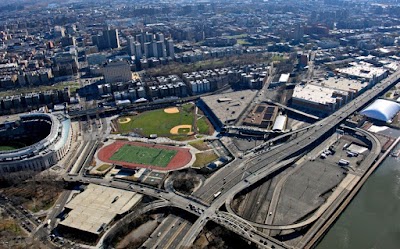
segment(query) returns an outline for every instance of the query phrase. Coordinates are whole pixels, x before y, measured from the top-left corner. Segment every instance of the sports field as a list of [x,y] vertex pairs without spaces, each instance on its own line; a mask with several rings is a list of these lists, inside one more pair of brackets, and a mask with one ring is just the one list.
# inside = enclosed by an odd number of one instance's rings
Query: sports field
[[194,103],[187,103],[177,107],[147,111],[134,116],[128,116],[120,117],[117,122],[115,122],[117,133],[128,133],[132,132],[148,137],[152,134],[156,134],[160,137],[168,137],[179,140],[178,137],[184,138],[191,135],[199,133],[208,135],[214,132],[209,128],[213,126],[207,121],[207,119],[202,112],[200,116],[196,114],[196,108]]
[[16,142],[8,142],[8,144],[6,145],[0,144],[0,151],[7,151],[19,149],[25,147],[26,145],[22,143]]
[[0,151],[7,151],[19,149],[17,147],[9,146],[0,146]]
[[142,135],[147,136],[151,134],[158,134],[158,136],[170,136],[170,130],[174,127],[180,125],[192,125],[194,120],[194,116],[193,112],[194,106],[193,104],[186,104],[180,107],[180,113],[167,113],[162,109],[147,111],[136,116],[130,116],[130,122],[124,123],[118,123],[118,129],[120,133],[125,133],[133,131]]
[[146,165],[151,165],[161,167],[166,167],[172,159],[178,152],[174,150],[170,150],[155,148],[144,147],[132,145],[130,144],[126,144],[113,154],[110,159],[112,160],[131,163]]
[[188,165],[192,159],[192,155],[188,148],[182,148],[175,146],[170,146],[137,142],[132,142],[118,140],[102,147],[97,153],[97,157],[102,163],[109,164],[114,164],[129,168],[146,168],[164,171],[176,170],[184,167]]

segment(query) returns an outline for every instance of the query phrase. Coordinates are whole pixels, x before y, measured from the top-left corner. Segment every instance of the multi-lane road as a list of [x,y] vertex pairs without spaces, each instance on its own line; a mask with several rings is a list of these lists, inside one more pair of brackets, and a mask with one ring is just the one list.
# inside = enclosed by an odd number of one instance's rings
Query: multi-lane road
[[[330,134],[334,129],[350,115],[361,108],[365,106],[372,100],[376,98],[400,80],[400,69],[380,83],[368,90],[346,105],[328,117],[316,123],[316,125],[303,134],[299,136],[295,139],[275,149],[255,157],[244,165],[233,170],[228,167],[220,170],[201,188],[194,195],[206,201],[211,202],[213,198],[213,194],[217,192],[234,194],[238,192],[238,186],[248,179],[242,179],[244,174],[244,169],[250,174],[256,174],[265,168],[270,168],[274,165],[277,165],[284,160],[292,158],[299,155],[323,138],[326,134]],[[204,225],[197,221],[190,230],[182,243],[183,246],[189,246],[197,236]],[[216,209],[223,205],[217,200],[228,197],[222,194],[212,204],[209,209]],[[272,173],[286,166],[284,163],[273,169]],[[198,221],[200,221],[205,218],[208,212],[204,212]]]
[[[171,205],[185,210],[199,217],[190,229],[183,228],[177,234],[173,233],[165,235],[166,245],[174,240],[168,239],[170,236],[175,237],[179,235],[183,238],[178,247],[186,247],[191,245],[208,220],[211,219],[233,231],[262,246],[266,246],[278,248],[285,248],[284,244],[269,237],[252,228],[252,224],[244,225],[249,223],[239,217],[228,213],[222,213],[218,210],[225,202],[225,200],[230,198],[243,189],[250,186],[258,181],[275,172],[282,169],[294,161],[305,152],[325,138],[327,134],[331,134],[337,127],[342,122],[350,115],[361,108],[365,106],[372,100],[399,81],[400,77],[400,69],[377,85],[368,90],[346,105],[328,117],[318,122],[296,138],[270,151],[260,154],[253,154],[251,158],[247,159],[242,159],[238,158],[229,166],[223,168],[216,172],[211,178],[207,180],[203,186],[194,193],[194,196],[211,205],[206,205],[194,199],[177,195],[174,193],[155,189],[135,184],[119,181],[115,181],[107,182],[103,179],[92,178],[88,179],[82,176],[72,176],[65,179],[67,181],[73,181],[88,182],[137,191],[152,196],[169,201]],[[218,192],[222,193],[214,200],[214,194]]]
[[[299,154],[309,148],[327,134],[331,132],[350,115],[364,106],[384,92],[385,89],[389,88],[400,80],[400,69],[377,85],[368,90],[346,105],[328,117],[318,122],[304,133],[293,140],[275,149],[254,157],[246,167],[248,172],[253,173],[263,168],[291,157]],[[214,177],[195,193],[196,196],[206,201],[211,201],[213,198],[213,194],[219,191],[227,191],[240,182],[243,174],[240,170],[233,170],[229,168],[223,168],[216,172]]]

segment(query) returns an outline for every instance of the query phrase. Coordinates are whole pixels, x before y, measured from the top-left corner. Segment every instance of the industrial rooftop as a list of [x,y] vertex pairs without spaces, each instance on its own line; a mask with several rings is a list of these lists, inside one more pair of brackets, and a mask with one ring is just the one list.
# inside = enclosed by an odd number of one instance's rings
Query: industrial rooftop
[[368,82],[362,82],[358,80],[344,78],[342,77],[331,77],[327,78],[323,78],[310,81],[309,84],[317,85],[326,87],[330,88],[344,91],[357,93],[361,91],[368,86]]
[[337,90],[325,87],[309,84],[305,85],[296,86],[294,90],[293,95],[292,97],[295,98],[302,99],[307,101],[312,102],[323,104],[332,103],[336,103],[336,101],[337,97],[332,96],[338,93],[339,95],[344,96],[348,95],[348,93],[344,91]]
[[352,62],[350,67],[342,68],[337,69],[337,71],[350,77],[364,78],[365,79],[369,80],[373,78],[375,75],[375,77],[379,77],[387,72],[387,70],[385,69],[375,67],[371,64],[365,62],[361,62],[357,63],[358,62]]
[[66,219],[59,223],[62,225],[95,234],[100,234],[105,226],[112,222],[116,215],[125,213],[141,201],[142,195],[134,192],[92,184],[89,184],[85,190],[70,201],[64,206],[68,209],[71,209]]
[[201,98],[206,105],[212,110],[214,114],[222,123],[236,120],[245,109],[253,100],[257,92],[252,90],[246,90],[242,91],[238,91],[227,93],[208,96]]

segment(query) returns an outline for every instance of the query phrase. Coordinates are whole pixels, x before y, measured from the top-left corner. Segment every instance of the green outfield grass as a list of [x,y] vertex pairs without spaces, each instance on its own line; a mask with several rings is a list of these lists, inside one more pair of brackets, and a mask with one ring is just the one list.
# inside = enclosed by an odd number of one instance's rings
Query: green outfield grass
[[151,111],[148,111],[136,116],[130,116],[131,120],[129,123],[122,124],[118,123],[118,128],[120,133],[127,133],[133,131],[141,134],[145,136],[149,136],[151,134],[156,134],[159,136],[170,136],[170,130],[174,127],[180,125],[192,125],[194,120],[193,110],[194,106],[193,104],[184,104],[180,109],[180,113],[169,114],[164,112],[164,109],[160,109]]
[[110,159],[112,160],[125,162],[132,163],[162,167],[166,167],[171,160],[176,155],[177,151],[173,150],[169,150],[153,148],[137,146],[127,144],[122,147],[115,153],[114,153]]
[[9,146],[0,146],[0,151],[8,151],[18,149],[17,147]]
[[10,142],[6,145],[0,145],[0,151],[7,151],[19,149],[24,147],[27,145],[17,142]]
[[[213,133],[212,125],[208,122],[206,116],[198,119],[194,111],[195,105],[192,103],[188,103],[179,107],[179,113],[165,113],[164,109],[160,109],[144,112],[138,115],[132,116],[120,117],[120,119],[126,120],[126,118],[130,118],[131,122],[125,123],[115,122],[117,128],[117,133],[125,133],[134,132],[144,136],[148,137],[152,134],[156,134],[160,137],[168,137],[175,140],[183,140],[187,139],[187,133],[190,129],[179,129],[179,135],[173,135],[169,132],[173,127],[181,125],[193,125],[196,121],[197,129],[191,131],[201,134],[209,135]],[[200,115],[204,115],[200,110],[199,111]]]

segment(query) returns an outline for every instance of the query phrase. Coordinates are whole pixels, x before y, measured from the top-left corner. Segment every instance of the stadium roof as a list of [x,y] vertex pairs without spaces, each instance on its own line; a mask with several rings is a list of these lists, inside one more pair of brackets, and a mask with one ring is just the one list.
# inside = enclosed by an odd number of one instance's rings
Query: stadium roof
[[392,101],[382,99],[378,99],[369,106],[360,112],[362,114],[370,118],[386,122],[391,122],[392,118],[400,111],[400,104],[397,103]]

